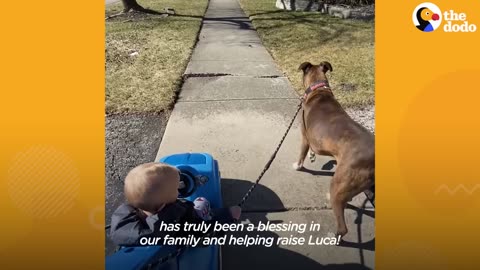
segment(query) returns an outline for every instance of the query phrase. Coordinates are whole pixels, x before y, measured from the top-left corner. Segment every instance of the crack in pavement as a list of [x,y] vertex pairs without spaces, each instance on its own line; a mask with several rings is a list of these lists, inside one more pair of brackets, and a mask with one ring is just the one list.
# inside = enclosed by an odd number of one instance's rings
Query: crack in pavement
[[229,76],[233,76],[233,74],[225,73],[191,73],[187,74],[184,74],[183,76],[184,80],[189,79],[187,78],[205,77],[216,77]]

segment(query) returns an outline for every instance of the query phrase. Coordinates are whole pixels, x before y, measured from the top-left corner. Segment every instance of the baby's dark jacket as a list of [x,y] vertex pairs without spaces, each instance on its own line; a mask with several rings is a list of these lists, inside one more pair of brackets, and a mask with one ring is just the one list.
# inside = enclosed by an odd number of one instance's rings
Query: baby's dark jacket
[[[131,246],[140,245],[140,239],[143,237],[164,237],[167,235],[174,237],[186,236],[192,234],[196,236],[203,236],[198,232],[187,232],[183,231],[183,224],[187,222],[190,223],[200,223],[203,221],[196,213],[192,202],[184,200],[178,200],[175,202],[167,205],[158,213],[148,216],[139,210],[127,204],[120,205],[114,212],[111,219],[110,237],[116,245],[125,246]],[[231,223],[236,222],[232,217],[228,208],[223,208],[219,209],[212,209],[213,216],[212,220],[204,222],[214,223],[216,222],[223,223]],[[177,232],[160,231],[161,222],[169,224],[181,224],[181,229]]]

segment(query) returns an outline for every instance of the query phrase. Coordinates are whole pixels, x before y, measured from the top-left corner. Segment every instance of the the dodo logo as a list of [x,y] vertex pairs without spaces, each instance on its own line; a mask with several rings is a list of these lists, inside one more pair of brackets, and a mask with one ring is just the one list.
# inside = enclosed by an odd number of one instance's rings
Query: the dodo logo
[[431,32],[437,29],[440,25],[442,20],[442,16],[441,11],[435,4],[431,3],[422,3],[416,7],[412,15],[413,22],[418,29],[424,32]]
[[439,28],[442,22],[442,16],[444,20],[443,28],[444,32],[474,32],[478,29],[476,25],[467,21],[467,14],[463,12],[458,12],[452,9],[447,11],[442,12],[436,5],[432,3],[427,2],[419,5],[415,8],[412,17],[413,22],[417,29],[424,32],[431,32]]

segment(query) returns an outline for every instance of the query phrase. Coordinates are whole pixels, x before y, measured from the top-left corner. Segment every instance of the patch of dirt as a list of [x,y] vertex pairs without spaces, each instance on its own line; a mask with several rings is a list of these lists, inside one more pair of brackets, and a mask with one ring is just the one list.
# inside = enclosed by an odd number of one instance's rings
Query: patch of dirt
[[[106,143],[106,190],[106,207],[105,211],[106,215],[106,224],[110,224],[110,217],[114,210],[124,201],[123,192],[123,181],[127,173],[133,168],[141,163],[152,162],[155,158],[168,121],[169,112],[166,113],[134,115],[136,114],[124,115],[106,115],[105,135]],[[106,243],[105,248],[106,255],[113,253],[115,249],[115,245],[109,240],[107,231]]]
[[338,88],[342,91],[346,91],[348,92],[357,90],[357,86],[355,84],[349,83],[341,83]]

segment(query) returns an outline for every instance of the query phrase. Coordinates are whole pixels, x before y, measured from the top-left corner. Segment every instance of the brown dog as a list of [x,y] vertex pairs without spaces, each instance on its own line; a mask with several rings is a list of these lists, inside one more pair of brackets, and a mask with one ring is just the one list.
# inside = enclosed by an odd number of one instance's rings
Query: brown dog
[[302,124],[302,140],[299,159],[294,165],[294,169],[301,170],[309,148],[316,154],[333,156],[337,162],[337,167],[330,186],[330,200],[337,223],[337,235],[345,235],[348,231],[345,221],[344,210],[348,202],[356,195],[373,187],[374,183],[375,152],[374,147],[374,138],[373,134],[350,118],[335,98],[329,86],[326,75],[327,71],[332,71],[332,65],[327,62],[322,62],[318,65],[313,65],[308,62],[300,64],[299,70],[303,70],[303,83],[307,90],[304,97]]

